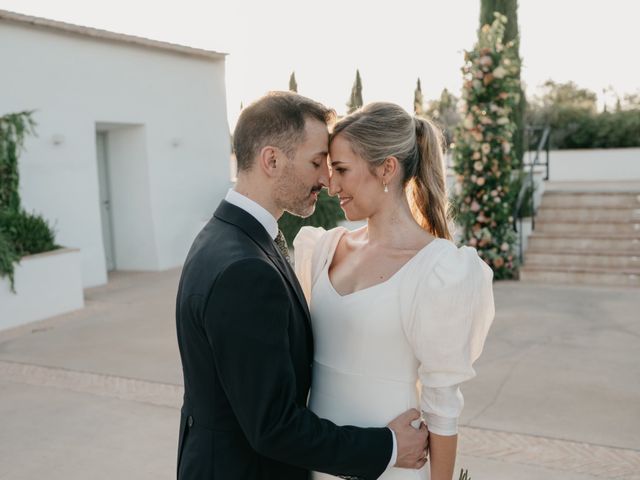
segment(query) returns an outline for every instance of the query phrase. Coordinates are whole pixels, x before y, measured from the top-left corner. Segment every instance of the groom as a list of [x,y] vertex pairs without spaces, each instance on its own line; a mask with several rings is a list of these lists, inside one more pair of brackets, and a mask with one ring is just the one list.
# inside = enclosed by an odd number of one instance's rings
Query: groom
[[238,167],[238,181],[195,240],[185,262],[177,296],[176,324],[183,369],[185,391],[180,424],[178,455],[178,479],[273,480],[308,480],[310,469],[348,478],[376,479],[389,467],[421,468],[425,463],[426,428],[414,429],[410,423],[420,417],[416,409],[406,412],[385,427],[363,428],[336,425],[318,417],[305,406],[312,380],[313,342],[308,306],[289,262],[287,248],[276,221],[285,210],[305,218],[313,213],[320,189],[328,184],[328,124],[334,112],[311,100],[291,92],[273,92],[244,108],[233,135]]

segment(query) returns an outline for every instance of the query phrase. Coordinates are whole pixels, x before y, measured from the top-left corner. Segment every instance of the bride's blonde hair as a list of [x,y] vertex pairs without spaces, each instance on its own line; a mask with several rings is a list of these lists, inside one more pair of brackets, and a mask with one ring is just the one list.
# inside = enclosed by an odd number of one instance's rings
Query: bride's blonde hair
[[440,238],[451,239],[449,224],[451,220],[450,209],[446,187],[446,172],[444,164],[443,151],[444,140],[441,130],[430,121],[424,118],[411,116],[398,105],[385,102],[375,102],[367,105],[338,121],[334,127],[331,138],[341,135],[350,143],[355,152],[368,162],[371,170],[383,164],[388,157],[392,156],[398,159],[403,172],[402,184],[414,217],[419,224],[433,235]]

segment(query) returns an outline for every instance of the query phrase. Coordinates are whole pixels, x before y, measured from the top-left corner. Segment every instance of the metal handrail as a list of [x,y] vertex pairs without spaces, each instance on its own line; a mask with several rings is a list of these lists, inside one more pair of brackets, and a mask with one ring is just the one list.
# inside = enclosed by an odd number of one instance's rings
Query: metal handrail
[[[526,132],[533,131],[538,131],[542,130],[542,134],[537,146],[536,152],[533,161],[528,163],[528,165],[523,162],[521,168],[522,173],[529,165],[529,171],[526,180],[522,182],[521,188],[518,194],[513,212],[513,226],[515,231],[519,233],[520,238],[519,245],[519,255],[521,263],[523,259],[523,243],[522,218],[519,214],[523,205],[525,194],[529,188],[531,192],[530,199],[531,204],[532,226],[532,230],[535,229],[535,219],[536,213],[534,201],[535,196],[534,191],[535,184],[534,179],[534,168],[539,165],[546,166],[546,170],[544,180],[549,180],[549,171],[550,167],[549,156],[549,142],[551,129],[549,125],[542,127],[528,127]],[[540,163],[540,155],[544,147],[546,155],[546,160],[544,164]],[[520,228],[518,228],[518,220],[520,223]],[[529,151],[529,158],[531,154]]]

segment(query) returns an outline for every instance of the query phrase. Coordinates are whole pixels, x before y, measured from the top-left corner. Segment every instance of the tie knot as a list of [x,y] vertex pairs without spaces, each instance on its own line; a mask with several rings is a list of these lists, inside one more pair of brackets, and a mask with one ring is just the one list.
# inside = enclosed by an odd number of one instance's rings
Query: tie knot
[[291,263],[289,252],[286,240],[282,231],[278,229],[278,233],[275,239],[276,246],[280,252],[287,261],[287,262]]

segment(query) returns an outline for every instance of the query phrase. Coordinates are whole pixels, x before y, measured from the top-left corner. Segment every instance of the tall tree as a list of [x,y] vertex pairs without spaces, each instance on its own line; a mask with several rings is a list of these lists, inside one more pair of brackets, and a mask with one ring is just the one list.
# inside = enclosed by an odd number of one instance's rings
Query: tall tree
[[295,76],[295,71],[293,71],[290,76],[289,83],[289,90],[293,92],[298,92],[298,87],[297,82]]
[[[518,18],[517,14],[518,4],[517,0],[481,0],[480,19],[480,29],[484,25],[490,25],[494,22],[496,11],[507,17],[507,22],[505,28],[503,42],[506,45],[513,41],[513,50],[517,59],[521,62],[519,51],[519,39]],[[524,121],[526,106],[526,98],[521,87],[520,89],[520,99],[516,107],[513,112],[513,119],[517,128],[513,135],[514,159],[520,165],[524,154],[525,142],[525,126]]]
[[506,44],[511,41],[514,41],[514,53],[519,56],[519,36],[517,10],[517,0],[481,0],[480,19],[480,28],[484,25],[491,25],[495,19],[494,12],[499,12],[507,17],[504,34],[503,43]]
[[[589,131],[588,125],[592,124],[591,120],[595,119],[597,112],[597,96],[594,92],[580,87],[573,82],[560,83],[548,80],[539,88],[540,94],[532,96],[528,105],[526,115],[527,123],[537,125],[549,125],[551,129],[551,136],[550,140],[551,148],[565,148],[572,143],[572,138],[581,135],[579,126]],[[535,149],[535,144],[529,146]]]
[[347,113],[349,114],[354,112],[359,108],[363,106],[362,89],[362,83],[360,74],[358,68],[356,72],[356,77],[352,88],[350,98],[347,104],[346,104],[348,108]]
[[420,116],[424,114],[424,104],[423,95],[421,87],[421,82],[419,77],[417,80],[417,84],[416,88],[414,92],[414,115]]

